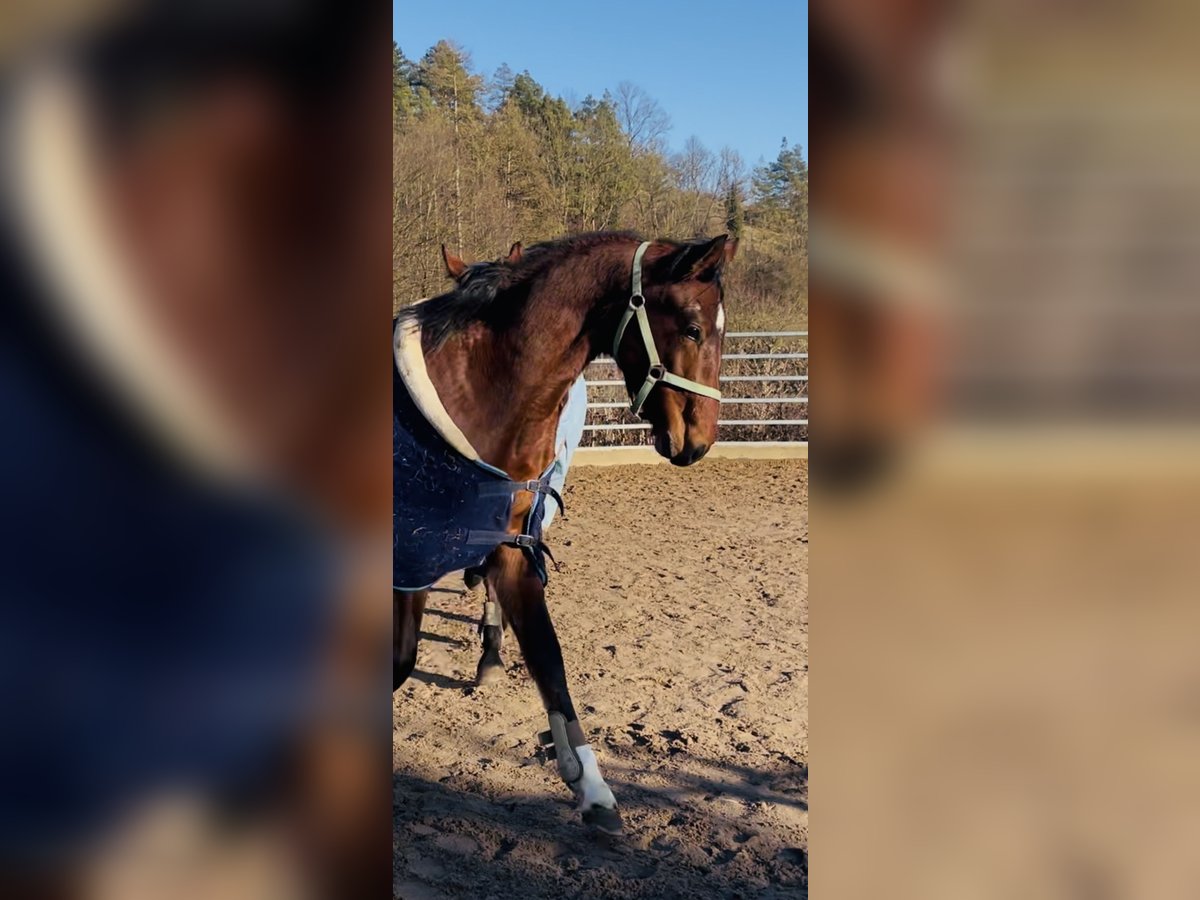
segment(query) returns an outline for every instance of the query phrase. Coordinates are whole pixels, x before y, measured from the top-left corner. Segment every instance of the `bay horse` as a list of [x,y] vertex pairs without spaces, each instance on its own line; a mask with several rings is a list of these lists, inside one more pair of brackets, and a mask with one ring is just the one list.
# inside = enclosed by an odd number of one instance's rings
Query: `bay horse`
[[[460,559],[471,553],[471,534],[487,535],[496,543],[479,553],[475,566],[490,554],[485,581],[488,599],[498,604],[513,629],[547,712],[549,731],[540,735],[587,824],[614,835],[622,829],[616,801],[588,744],[568,690],[562,654],[544,599],[545,573],[536,510],[545,502],[543,479],[554,458],[557,420],[569,389],[589,362],[603,353],[613,354],[631,398],[631,411],[649,421],[655,450],[677,467],[697,463],[716,440],[720,397],[718,385],[725,321],[721,272],[738,246],[725,235],[711,239],[647,241],[631,232],[600,232],[533,245],[513,264],[476,264],[474,275],[448,292],[404,309],[397,319],[394,342],[398,371],[418,370],[426,385],[394,378],[394,492],[393,689],[406,682],[415,666],[420,627],[431,581],[457,568],[446,548],[427,541],[436,530],[416,524],[420,511],[441,522],[449,505],[459,509],[464,495],[484,504],[492,486],[484,483],[473,493],[435,482],[434,462],[443,462],[456,476],[479,478],[454,452],[420,451],[414,463],[397,422],[412,428],[411,405],[439,419],[481,469],[505,480],[509,492],[506,532],[466,530]],[[436,563],[418,567],[425,586],[403,586],[405,560],[411,569],[414,552],[439,555]]]
[[[469,592],[481,592],[483,606],[478,626],[481,648],[481,653],[476,670],[476,683],[482,685],[498,680],[505,673],[501,653],[505,623],[502,610],[496,602],[488,599],[483,588],[488,567],[496,564],[494,552],[483,564],[464,571],[464,582]],[[556,436],[555,487],[562,490],[573,449],[578,446],[586,411],[587,395],[586,386],[582,374],[569,390],[559,417],[559,426]],[[470,264],[442,244],[441,253],[447,276],[459,286],[465,284],[472,274],[487,270],[488,263]],[[521,260],[523,244],[515,241],[506,256],[495,261],[494,265],[514,265]],[[552,506],[547,509],[543,524],[547,528],[556,511]]]

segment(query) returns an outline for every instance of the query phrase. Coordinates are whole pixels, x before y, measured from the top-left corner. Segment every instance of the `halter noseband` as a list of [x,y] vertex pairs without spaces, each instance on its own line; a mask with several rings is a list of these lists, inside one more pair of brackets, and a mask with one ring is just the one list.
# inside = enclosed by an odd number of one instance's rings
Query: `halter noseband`
[[632,293],[627,307],[617,329],[613,345],[612,355],[615,361],[624,334],[631,319],[636,317],[642,339],[649,361],[649,368],[646,378],[638,392],[631,399],[630,410],[638,416],[654,385],[663,382],[686,391],[719,400],[722,394],[718,389],[684,378],[668,371],[658,355],[645,306],[645,298],[642,292],[642,280],[641,261],[651,242],[642,242],[635,253],[632,268]]

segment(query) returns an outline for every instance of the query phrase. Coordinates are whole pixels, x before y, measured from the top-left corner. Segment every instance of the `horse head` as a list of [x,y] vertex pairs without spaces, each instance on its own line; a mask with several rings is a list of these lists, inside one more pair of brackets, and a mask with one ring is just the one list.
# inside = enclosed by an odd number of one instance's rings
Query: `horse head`
[[[614,353],[633,401],[634,411],[649,421],[656,451],[676,465],[687,466],[701,459],[716,440],[719,414],[719,378],[725,322],[721,273],[724,265],[736,255],[737,242],[723,236],[684,243],[653,242],[634,263],[633,291],[626,317],[614,343]],[[649,339],[641,324],[649,325]],[[644,316],[636,307],[644,306]]]

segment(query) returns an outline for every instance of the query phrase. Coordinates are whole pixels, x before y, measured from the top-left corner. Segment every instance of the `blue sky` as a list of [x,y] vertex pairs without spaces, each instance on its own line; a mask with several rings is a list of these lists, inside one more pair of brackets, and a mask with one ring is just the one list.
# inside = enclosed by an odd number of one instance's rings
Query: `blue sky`
[[577,103],[590,93],[597,97],[623,80],[633,81],[658,101],[670,116],[674,127],[667,138],[674,151],[693,133],[714,152],[726,144],[739,151],[749,166],[776,156],[782,137],[808,151],[807,0],[558,0],[513,0],[494,2],[463,0],[445,4],[423,0],[393,0],[393,35],[408,58],[416,59],[441,38],[453,40],[470,52],[476,71],[489,76],[504,62],[516,72],[526,70],[550,92]]

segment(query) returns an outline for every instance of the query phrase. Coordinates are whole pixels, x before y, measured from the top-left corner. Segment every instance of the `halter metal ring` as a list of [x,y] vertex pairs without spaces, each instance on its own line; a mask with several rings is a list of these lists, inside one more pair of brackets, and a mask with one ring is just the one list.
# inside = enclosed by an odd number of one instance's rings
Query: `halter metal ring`
[[666,368],[662,365],[655,365],[650,367],[647,376],[648,379],[654,381],[660,381],[666,376]]
[[645,297],[640,293],[631,295],[629,305],[631,309],[637,309],[645,306]]

